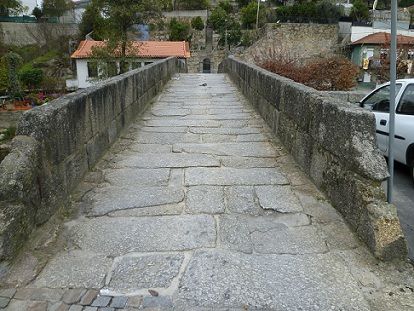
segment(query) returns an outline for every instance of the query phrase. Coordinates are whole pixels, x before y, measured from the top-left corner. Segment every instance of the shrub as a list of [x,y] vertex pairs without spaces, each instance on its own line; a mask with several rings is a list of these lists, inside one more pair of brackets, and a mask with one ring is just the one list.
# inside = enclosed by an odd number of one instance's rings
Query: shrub
[[350,12],[350,17],[355,21],[365,21],[369,20],[369,10],[367,4],[361,0],[355,0],[352,2],[353,6]]
[[243,32],[241,39],[241,45],[247,47],[252,45],[255,40],[257,36],[256,33],[250,30],[247,30]]
[[343,11],[340,7],[333,4],[328,1],[324,0],[319,2],[306,2],[297,4],[290,6],[281,6],[276,9],[276,19],[286,23],[286,21],[293,22],[307,22],[330,23],[336,23],[343,14]]
[[30,89],[38,88],[41,83],[43,79],[43,72],[41,69],[35,68],[28,68],[20,71],[19,74],[20,81]]
[[413,5],[414,5],[414,0],[400,0],[398,4],[399,7],[403,7],[404,8],[409,7]]
[[356,79],[359,73],[359,69],[350,61],[344,57],[340,56],[336,56],[328,58],[318,59],[311,61],[305,65],[300,65],[295,59],[282,59],[284,58],[266,60],[259,64],[262,68],[270,71],[319,90],[331,90],[335,91],[344,90],[348,90],[356,85]]
[[[244,27],[251,28],[253,28],[256,23],[257,15],[257,11],[258,7],[257,2],[250,2],[247,6],[243,7],[240,11],[241,16],[241,20]],[[265,22],[266,15],[266,11],[264,6],[260,4],[259,17],[259,26],[261,25]]]
[[172,41],[191,41],[191,36],[190,32],[191,28],[189,24],[177,21],[177,19],[173,18],[170,23],[170,29],[169,40]]
[[204,23],[201,17],[199,16],[194,18],[191,21],[191,25],[193,29],[198,30],[200,31],[204,29]]
[[9,80],[8,75],[7,64],[1,58],[0,61],[0,93],[3,94],[5,93],[9,86]]
[[18,98],[22,96],[21,86],[20,85],[18,77],[18,70],[22,63],[22,59],[20,55],[16,53],[12,52],[8,52],[3,58],[3,62],[4,61],[7,63],[8,67],[9,89],[9,93],[10,97],[14,98]]

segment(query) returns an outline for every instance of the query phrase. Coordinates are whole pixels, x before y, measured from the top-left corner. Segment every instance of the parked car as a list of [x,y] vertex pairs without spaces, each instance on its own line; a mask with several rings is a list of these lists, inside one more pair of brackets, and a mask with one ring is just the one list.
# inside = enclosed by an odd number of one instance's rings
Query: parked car
[[[395,160],[406,165],[410,170],[411,176],[414,183],[414,79],[402,79],[396,81],[395,140],[395,147],[394,152],[395,156]],[[376,126],[377,144],[382,153],[387,156],[388,152],[389,130],[390,83],[388,82],[380,86],[365,97],[360,102],[360,106],[373,112],[376,118]]]

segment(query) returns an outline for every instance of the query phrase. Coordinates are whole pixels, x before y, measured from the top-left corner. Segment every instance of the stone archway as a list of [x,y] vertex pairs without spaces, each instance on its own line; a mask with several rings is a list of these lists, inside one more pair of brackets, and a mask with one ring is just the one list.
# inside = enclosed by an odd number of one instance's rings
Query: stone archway
[[211,60],[209,58],[205,58],[202,63],[202,73],[211,73]]

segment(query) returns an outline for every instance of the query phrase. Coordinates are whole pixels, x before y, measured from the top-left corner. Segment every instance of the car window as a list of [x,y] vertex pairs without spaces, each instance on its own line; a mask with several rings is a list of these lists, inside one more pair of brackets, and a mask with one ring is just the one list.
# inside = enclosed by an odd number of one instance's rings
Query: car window
[[[381,112],[389,112],[390,85],[381,88],[375,91],[368,97],[362,102],[364,108],[368,109],[369,110]],[[397,95],[401,88],[402,84],[396,84],[396,95]]]
[[397,113],[402,114],[410,115],[414,115],[414,84],[409,84],[406,88],[402,96],[399,104],[397,108]]

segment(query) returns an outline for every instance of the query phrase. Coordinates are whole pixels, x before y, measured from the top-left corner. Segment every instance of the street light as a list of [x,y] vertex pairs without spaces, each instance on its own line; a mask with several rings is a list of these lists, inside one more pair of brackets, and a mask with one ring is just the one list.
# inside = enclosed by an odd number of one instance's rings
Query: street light
[[257,9],[256,24],[256,29],[260,28],[258,27],[259,25],[259,16],[260,2],[264,2],[267,0],[258,0],[257,3]]

